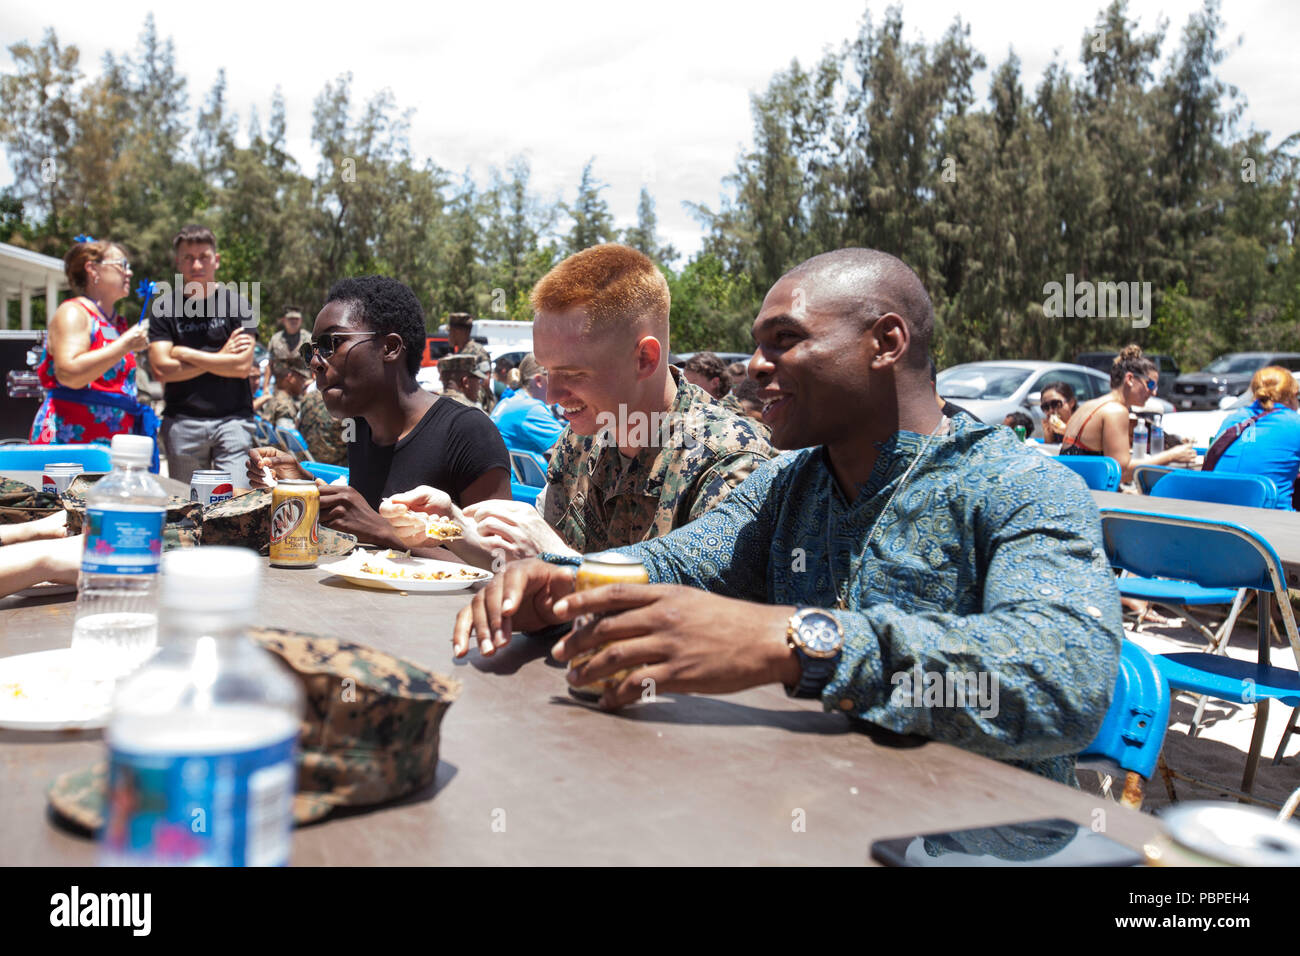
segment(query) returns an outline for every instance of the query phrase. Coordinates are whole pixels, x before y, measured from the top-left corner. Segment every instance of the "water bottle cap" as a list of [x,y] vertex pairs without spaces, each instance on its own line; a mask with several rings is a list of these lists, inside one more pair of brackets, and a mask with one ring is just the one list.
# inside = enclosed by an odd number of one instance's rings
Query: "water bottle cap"
[[147,436],[142,436],[126,434],[119,434],[112,437],[110,449],[110,454],[115,464],[120,461],[129,464],[149,464],[152,460],[154,445],[153,439]]
[[161,604],[165,608],[188,612],[209,613],[234,613],[250,611],[256,606],[263,570],[263,559],[253,550],[235,547],[206,546],[204,547],[170,551],[163,555],[162,570]]

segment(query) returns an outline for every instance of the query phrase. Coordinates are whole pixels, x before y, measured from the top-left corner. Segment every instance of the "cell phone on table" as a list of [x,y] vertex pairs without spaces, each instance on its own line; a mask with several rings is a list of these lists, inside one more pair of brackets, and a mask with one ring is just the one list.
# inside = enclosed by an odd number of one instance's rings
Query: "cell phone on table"
[[871,856],[883,865],[905,867],[997,867],[1034,866],[1121,867],[1142,865],[1145,861],[1142,855],[1089,828],[1061,818],[1051,818],[989,827],[937,832],[876,841],[871,845]]

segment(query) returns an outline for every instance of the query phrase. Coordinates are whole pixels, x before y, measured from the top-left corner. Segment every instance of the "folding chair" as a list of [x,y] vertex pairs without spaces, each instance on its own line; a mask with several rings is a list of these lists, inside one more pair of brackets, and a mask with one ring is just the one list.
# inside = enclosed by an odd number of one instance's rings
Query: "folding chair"
[[311,454],[305,439],[297,429],[279,426],[275,426],[274,429],[283,447],[297,458],[301,462],[310,462],[315,460]]
[[255,436],[260,445],[283,447],[278,436],[274,431],[274,427],[265,419],[255,414],[254,419]]
[[1120,803],[1139,810],[1143,797],[1143,781],[1151,778],[1157,765],[1167,728],[1171,703],[1169,686],[1150,653],[1126,638],[1122,643],[1119,669],[1112,701],[1097,736],[1079,756],[1078,767],[1107,774],[1118,768],[1126,774]]
[[[1212,589],[1235,590],[1245,588],[1256,591],[1259,619],[1257,654],[1254,663],[1207,652],[1156,655],[1156,663],[1173,691],[1188,691],[1221,700],[1256,705],[1255,724],[1241,789],[1228,791],[1245,801],[1268,804],[1252,795],[1271,700],[1278,700],[1300,709],[1300,640],[1279,558],[1271,545],[1256,532],[1231,522],[1117,509],[1101,509],[1104,544],[1112,565],[1144,577],[1173,577]],[[1276,597],[1297,669],[1272,666],[1269,640],[1270,604]],[[1169,776],[1221,786],[1168,770]],[[1280,761],[1289,735],[1288,731],[1273,761]]]
[[[1226,647],[1238,617],[1248,601],[1248,589],[1239,589],[1234,595],[1220,589],[1207,589],[1185,582],[1155,581],[1126,577],[1118,581],[1122,596],[1146,600],[1166,606],[1182,615],[1200,631],[1214,653]],[[1276,487],[1270,479],[1249,475],[1224,475],[1172,469],[1155,481],[1149,494],[1154,497],[1201,501],[1252,507],[1271,508],[1275,502]],[[1212,605],[1231,604],[1228,616],[1214,632],[1192,614],[1190,607]],[[1193,727],[1198,724],[1203,708],[1203,701],[1193,720]]]
[[1225,474],[1177,469],[1157,480],[1149,493],[1153,497],[1174,498],[1258,508],[1274,508],[1277,497],[1277,487],[1269,477],[1245,474]]
[[1107,456],[1068,456],[1057,456],[1056,461],[1080,475],[1091,490],[1102,491],[1118,491],[1121,479],[1121,470],[1117,461]]
[[1164,475],[1174,472],[1174,468],[1168,466],[1148,465],[1136,465],[1133,469],[1133,478],[1142,494],[1148,495],[1152,494],[1152,488]]

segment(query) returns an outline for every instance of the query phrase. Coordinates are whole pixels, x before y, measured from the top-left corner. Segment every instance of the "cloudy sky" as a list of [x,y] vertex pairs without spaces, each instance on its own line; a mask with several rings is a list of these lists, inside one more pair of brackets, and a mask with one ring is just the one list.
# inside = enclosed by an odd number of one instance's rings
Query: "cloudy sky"
[[[415,155],[486,182],[488,169],[523,153],[532,163],[535,189],[547,199],[572,195],[584,163],[591,156],[619,225],[633,223],[639,189],[645,182],[657,201],[661,236],[688,253],[698,247],[701,231],[682,205],[685,200],[717,206],[723,179],[750,138],[749,97],[795,57],[806,66],[856,33],[867,4],[854,0],[669,0],[634,5],[578,0],[410,4],[378,0],[287,5],[234,1],[221,3],[152,5],[161,35],[174,39],[180,69],[188,77],[191,108],[201,103],[221,66],[227,68],[229,102],[244,122],[254,105],[265,120],[272,90],[279,84],[287,100],[290,150],[309,174],[317,162],[310,141],[311,102],[327,81],[350,70],[356,102],[390,87],[400,108],[415,108],[410,138]],[[970,24],[972,42],[994,68],[1014,48],[1030,90],[1054,55],[1076,63],[1081,39],[1105,2],[1060,5],[1040,0],[1004,0],[980,4],[951,0],[914,0],[902,5],[908,38],[935,41],[959,13]],[[1300,37],[1300,5],[1291,0],[1228,0],[1223,43],[1232,49],[1219,74],[1240,89],[1248,103],[1244,121],[1271,133],[1271,143],[1300,128],[1294,49]],[[20,39],[35,41],[52,25],[63,44],[79,46],[85,71],[96,74],[103,52],[132,50],[150,3],[62,0],[57,5],[7,4],[0,14],[0,69],[12,68],[6,47]],[[1167,55],[1198,0],[1132,0],[1128,15],[1148,31],[1162,17],[1170,21]],[[981,97],[987,84],[988,69],[975,82]],[[886,4],[870,6],[878,23]],[[0,185],[13,181],[6,161]]]

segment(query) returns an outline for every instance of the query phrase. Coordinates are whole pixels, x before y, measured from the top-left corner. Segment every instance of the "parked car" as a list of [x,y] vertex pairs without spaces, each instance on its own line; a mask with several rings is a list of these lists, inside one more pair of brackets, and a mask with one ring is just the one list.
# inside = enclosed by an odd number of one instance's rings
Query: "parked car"
[[1233,403],[1236,397],[1248,393],[1251,379],[1259,369],[1272,365],[1279,365],[1295,373],[1300,372],[1300,353],[1284,352],[1242,352],[1223,355],[1210,362],[1203,370],[1178,376],[1171,399],[1179,410],[1199,410],[1218,409]]
[[[1180,374],[1180,368],[1171,356],[1156,354],[1151,354],[1147,356],[1156,363],[1159,374],[1158,378],[1157,397],[1172,403],[1175,382]],[[1073,363],[1095,369],[1108,376],[1118,351],[1080,353],[1075,358]]]
[[1073,364],[1039,361],[1008,360],[968,363],[952,367],[939,373],[937,377],[937,388],[940,395],[985,423],[1000,425],[1008,414],[1019,411],[1029,414],[1035,422],[1034,436],[1042,437],[1042,415],[1039,405],[1040,392],[1045,384],[1061,380],[1072,387],[1080,404],[1108,392],[1110,388],[1109,377],[1089,368]]
[[1247,390],[1245,394],[1236,397],[1230,400],[1225,399],[1223,407],[1200,411],[1177,411],[1164,417],[1162,423],[1166,435],[1175,435],[1185,439],[1190,439],[1196,447],[1207,448],[1229,414],[1254,402],[1254,395]]

